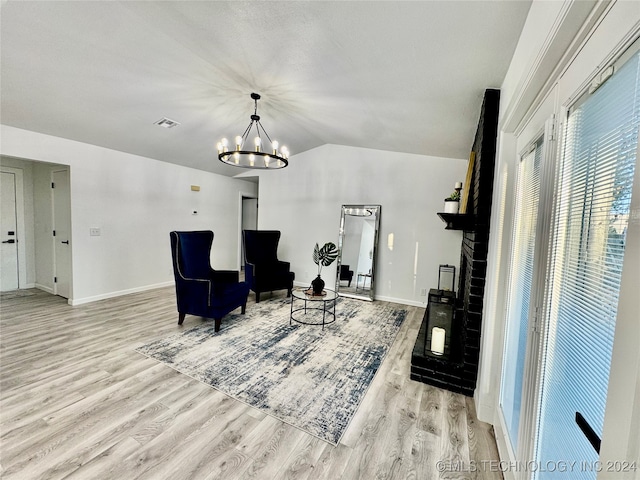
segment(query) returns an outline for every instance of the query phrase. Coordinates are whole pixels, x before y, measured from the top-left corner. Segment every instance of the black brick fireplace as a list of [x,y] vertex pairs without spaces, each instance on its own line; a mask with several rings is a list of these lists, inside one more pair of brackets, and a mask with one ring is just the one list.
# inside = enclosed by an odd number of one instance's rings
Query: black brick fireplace
[[478,370],[482,316],[487,265],[487,257],[494,173],[500,90],[488,89],[485,93],[478,126],[472,149],[475,154],[475,159],[466,213],[447,219],[447,229],[463,229],[459,279],[453,318],[449,355],[440,357],[425,353],[425,340],[427,333],[427,311],[424,319],[412,354],[411,371],[411,379],[419,381],[472,397],[475,388]]

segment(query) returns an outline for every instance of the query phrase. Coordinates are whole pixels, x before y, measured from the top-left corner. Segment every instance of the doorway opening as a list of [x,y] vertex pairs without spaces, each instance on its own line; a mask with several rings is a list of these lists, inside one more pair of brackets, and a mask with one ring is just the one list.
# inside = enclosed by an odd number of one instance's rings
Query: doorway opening
[[[70,238],[71,226],[70,171],[69,166],[36,161],[13,157],[1,156],[0,161],[2,176],[2,212],[0,222],[0,228],[2,247],[1,291],[17,291],[35,288],[69,299],[72,295],[71,243]],[[56,241],[69,243],[60,243],[65,251],[59,248]]]
[[244,271],[244,248],[242,230],[256,230],[258,227],[258,200],[257,196],[253,196],[241,193],[240,203],[241,201],[240,212],[240,230],[239,234],[240,238],[239,267],[240,271]]

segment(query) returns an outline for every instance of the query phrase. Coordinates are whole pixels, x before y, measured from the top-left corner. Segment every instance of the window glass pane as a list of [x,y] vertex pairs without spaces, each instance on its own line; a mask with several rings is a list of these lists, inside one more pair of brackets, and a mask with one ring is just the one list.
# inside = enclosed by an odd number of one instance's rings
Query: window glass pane
[[[598,455],[575,422],[576,411],[581,413],[598,435],[602,436],[602,431],[623,258],[637,148],[640,106],[639,60],[636,53],[621,69],[583,103],[572,111],[567,122],[565,144],[559,172],[559,186],[551,250],[551,274],[548,295],[548,315],[543,357],[544,361],[536,454],[539,465],[576,461],[578,467],[569,475],[573,479],[596,479],[596,470],[588,468],[598,460]],[[540,479],[567,478],[567,473],[542,469],[535,476]]]
[[505,339],[505,353],[503,361],[501,396],[500,402],[507,427],[507,431],[513,450],[517,452],[517,444],[521,405],[524,367],[529,320],[529,309],[534,270],[534,258],[536,229],[540,191],[540,177],[542,150],[542,139],[540,139],[529,154],[524,156],[519,165],[514,214],[514,229],[512,241],[512,252],[510,264],[508,309],[507,310],[507,329]]

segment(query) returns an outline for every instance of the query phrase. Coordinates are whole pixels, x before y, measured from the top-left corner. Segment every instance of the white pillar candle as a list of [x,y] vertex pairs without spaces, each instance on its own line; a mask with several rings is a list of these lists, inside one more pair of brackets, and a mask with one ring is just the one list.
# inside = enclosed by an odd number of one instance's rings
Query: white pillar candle
[[445,329],[438,327],[434,327],[432,330],[431,347],[432,354],[441,355],[444,353],[445,339]]
[[455,187],[453,188],[457,189],[461,189],[462,187],[462,183],[460,182],[456,182],[455,185]]

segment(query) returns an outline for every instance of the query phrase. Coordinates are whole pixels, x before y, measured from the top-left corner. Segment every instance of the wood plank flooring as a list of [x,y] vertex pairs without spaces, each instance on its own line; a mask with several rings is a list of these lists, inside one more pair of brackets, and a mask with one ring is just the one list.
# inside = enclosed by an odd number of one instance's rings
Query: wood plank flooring
[[[170,287],[72,307],[64,299],[34,289],[0,295],[0,476],[4,479],[110,479],[233,480],[240,479],[283,480],[456,479],[501,480],[500,472],[482,466],[499,460],[492,427],[477,420],[472,399],[409,380],[410,356],[425,309],[413,307],[394,344],[339,445],[335,447],[183,375],[134,351],[137,346],[180,330],[177,321],[174,290]],[[198,317],[187,316],[183,329],[204,321]],[[255,301],[252,294],[247,309]]]

